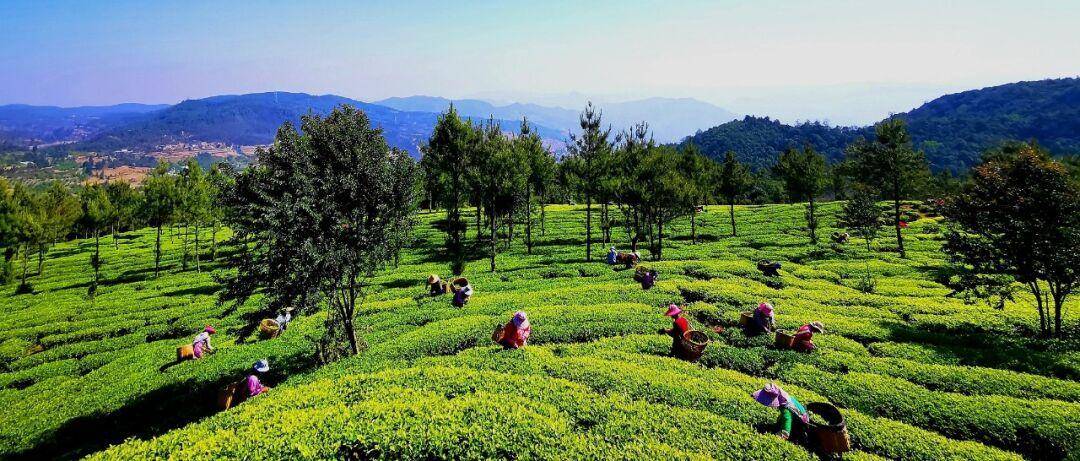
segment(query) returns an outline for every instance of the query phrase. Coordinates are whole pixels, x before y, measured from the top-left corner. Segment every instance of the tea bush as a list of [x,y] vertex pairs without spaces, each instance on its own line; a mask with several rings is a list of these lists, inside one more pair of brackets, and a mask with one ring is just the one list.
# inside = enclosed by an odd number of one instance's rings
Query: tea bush
[[[727,459],[813,459],[809,451],[772,435],[776,412],[754,402],[748,394],[773,380],[804,402],[829,401],[842,408],[855,450],[847,459],[980,460],[1063,459],[1077,456],[1080,356],[1073,343],[1025,337],[1038,320],[1023,294],[1000,311],[957,299],[934,276],[947,263],[940,251],[940,226],[935,219],[919,219],[905,233],[909,259],[884,251],[867,252],[859,238],[837,250],[810,244],[802,226],[803,205],[736,207],[741,235],[731,238],[726,209],[708,207],[698,217],[699,245],[690,243],[688,220],[666,226],[664,261],[656,261],[643,249],[643,266],[660,271],[660,281],[648,292],[631,280],[633,272],[602,263],[608,242],[594,242],[593,262],[584,260],[584,214],[581,207],[548,206],[544,235],[535,232],[533,254],[527,254],[519,236],[497,256],[498,273],[489,273],[483,252],[473,255],[465,271],[476,292],[466,307],[453,307],[448,296],[428,297],[421,285],[429,272],[447,277],[442,234],[431,225],[443,214],[421,212],[413,241],[396,266],[374,276],[357,319],[358,333],[370,347],[357,356],[316,367],[314,342],[322,335],[324,313],[298,317],[281,338],[259,342],[250,329],[261,316],[259,298],[240,306],[217,304],[215,276],[227,270],[209,262],[201,273],[179,269],[179,236],[166,235],[165,272],[153,278],[153,234],[147,230],[127,234],[117,250],[103,239],[103,282],[94,299],[87,298],[89,242],[62,243],[50,250],[44,275],[31,277],[35,294],[16,294],[14,284],[3,288],[0,328],[0,458],[67,458],[89,454],[95,459]],[[774,349],[771,336],[747,337],[736,325],[740,314],[765,300],[776,305],[779,328],[790,330],[814,320],[825,322],[827,332],[814,338],[820,349],[809,355]],[[655,333],[671,324],[661,313],[669,302],[684,304],[688,320],[713,341],[694,365],[669,357],[671,338]],[[212,401],[218,387],[239,377],[259,358],[270,358],[272,391],[217,415]],[[526,311],[534,327],[529,347],[512,352],[490,344],[491,331],[518,310]],[[220,330],[213,340],[219,351],[200,361],[172,364],[176,350],[209,322]],[[840,203],[821,204],[821,233],[833,232]],[[755,267],[761,258],[782,262],[780,277],[763,277]],[[869,272],[876,283],[872,294],[857,289],[857,276]],[[614,227],[615,245],[627,251],[622,228]],[[468,242],[476,238],[470,211]]]

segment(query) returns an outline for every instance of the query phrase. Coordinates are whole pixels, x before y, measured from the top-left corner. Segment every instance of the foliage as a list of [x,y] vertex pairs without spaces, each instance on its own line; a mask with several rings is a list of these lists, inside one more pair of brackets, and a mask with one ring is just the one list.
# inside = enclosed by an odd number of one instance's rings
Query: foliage
[[[1028,286],[1034,297],[1039,314],[1041,333],[1059,335],[1063,334],[1061,317],[1064,301],[1080,283],[1080,186],[1069,178],[1064,167],[1051,159],[1033,143],[1012,154],[1006,152],[989,156],[986,162],[976,168],[970,181],[946,208],[946,215],[955,225],[947,235],[948,243],[945,248],[957,263],[971,267],[976,274],[1007,275]],[[979,285],[993,287],[1002,285],[995,278],[983,278]]]
[[355,316],[364,299],[368,279],[393,260],[404,244],[411,225],[413,202],[414,163],[407,154],[389,147],[364,114],[349,106],[343,106],[324,118],[313,116],[305,117],[299,134],[286,124],[281,130],[273,147],[259,152],[259,166],[245,171],[238,178],[229,205],[233,209],[228,222],[235,232],[234,243],[247,247],[243,257],[232,261],[238,272],[229,282],[231,293],[246,301],[257,289],[267,289],[271,306],[282,308],[297,304],[306,307],[312,300],[321,299],[337,314],[354,355],[360,351],[354,324]]
[[850,229],[865,240],[867,251],[870,251],[872,242],[876,237],[882,226],[881,210],[877,202],[875,194],[868,188],[864,186],[857,186],[850,199],[845,203],[841,217],[841,224],[845,227]]
[[811,242],[816,244],[818,240],[816,231],[819,226],[815,212],[815,198],[823,193],[826,183],[826,163],[824,157],[816,153],[812,147],[807,145],[801,151],[791,148],[783,153],[772,170],[774,175],[783,181],[790,201],[795,202],[807,201],[806,220]]
[[737,236],[734,206],[739,196],[743,195],[752,183],[752,178],[747,167],[739,161],[733,151],[728,151],[725,155],[724,160],[719,169],[716,187],[718,195],[724,198],[729,207],[729,214],[732,228],[731,235]]
[[899,253],[903,258],[906,254],[901,228],[901,220],[900,201],[911,198],[927,175],[928,169],[924,154],[913,149],[911,139],[904,121],[896,117],[882,122],[875,126],[875,137],[873,141],[859,139],[847,148],[847,167],[856,181],[875,189],[894,204],[894,225]]

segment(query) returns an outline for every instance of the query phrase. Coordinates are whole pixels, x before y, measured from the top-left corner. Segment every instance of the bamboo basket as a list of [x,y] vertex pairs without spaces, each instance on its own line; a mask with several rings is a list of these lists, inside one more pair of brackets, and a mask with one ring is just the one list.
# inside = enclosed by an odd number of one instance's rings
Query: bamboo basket
[[701,356],[706,348],[708,343],[708,337],[705,333],[695,330],[691,330],[684,333],[679,340],[679,349],[676,354],[682,359],[693,362],[698,360]]
[[276,338],[280,333],[280,325],[275,320],[271,319],[265,319],[260,322],[259,328],[260,334],[264,339],[269,339]]
[[241,383],[236,382],[225,385],[219,392],[218,399],[218,405],[221,410],[226,410],[230,408],[235,404],[240,403],[239,392],[241,388]]
[[812,419],[809,425],[809,432],[816,442],[821,452],[828,454],[837,454],[851,451],[851,443],[849,434],[846,428],[846,423],[843,416],[837,408],[829,403],[819,402],[812,402],[806,406],[808,412],[821,417],[826,423],[815,423]]
[[753,311],[745,311],[740,313],[739,324],[741,327],[746,328],[750,326],[752,322],[753,318]]
[[775,344],[776,348],[781,349],[791,349],[794,345],[795,340],[795,336],[791,334],[781,331],[777,331],[775,338]]
[[191,360],[195,358],[194,355],[194,349],[192,344],[186,344],[177,348],[177,361]]

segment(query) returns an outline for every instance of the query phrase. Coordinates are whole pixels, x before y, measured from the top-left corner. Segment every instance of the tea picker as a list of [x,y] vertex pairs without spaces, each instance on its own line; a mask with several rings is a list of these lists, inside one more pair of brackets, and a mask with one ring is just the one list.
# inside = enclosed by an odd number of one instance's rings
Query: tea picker
[[824,333],[824,327],[822,323],[815,321],[801,327],[797,330],[794,339],[793,348],[799,352],[810,352],[817,348],[813,342],[812,339],[814,333]]
[[775,308],[770,304],[766,302],[761,302],[753,312],[743,312],[740,320],[744,327],[748,336],[755,336],[775,331]]
[[500,344],[506,349],[518,349],[525,346],[529,337],[531,336],[531,325],[524,311],[517,311],[509,322],[501,327],[496,327],[492,338],[494,342]]
[[217,332],[212,326],[206,325],[203,330],[193,340],[192,344],[179,347],[177,350],[177,361],[179,361],[202,358],[206,353],[215,351],[210,342],[210,336]]
[[653,286],[658,279],[658,272],[653,269],[646,270],[640,267],[635,271],[634,280],[640,283],[643,290],[648,290]]
[[762,260],[757,263],[757,269],[764,275],[770,277],[774,277],[779,276],[778,269],[779,271],[782,267],[781,263],[777,262],[773,262],[768,260]]
[[792,439],[800,441],[805,439],[806,428],[810,421],[810,416],[805,407],[794,397],[790,395],[776,384],[770,383],[750,395],[758,402],[767,407],[778,409],[777,430],[779,436],[786,440]]

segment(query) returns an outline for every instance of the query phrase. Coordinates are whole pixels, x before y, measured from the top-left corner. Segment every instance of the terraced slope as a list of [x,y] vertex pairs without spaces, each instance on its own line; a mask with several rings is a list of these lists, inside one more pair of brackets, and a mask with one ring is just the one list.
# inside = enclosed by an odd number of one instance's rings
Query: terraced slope
[[[137,437],[93,456],[100,459],[170,458],[523,459],[810,459],[813,455],[770,434],[774,413],[750,400],[749,392],[773,379],[804,401],[831,401],[845,410],[856,449],[851,459],[1059,459],[1080,457],[1080,356],[1074,343],[1041,344],[1027,338],[1036,320],[1026,298],[999,310],[946,297],[950,290],[935,281],[943,272],[938,222],[919,219],[909,228],[910,260],[886,251],[867,254],[859,241],[840,248],[810,246],[800,229],[802,206],[739,207],[740,237],[727,237],[726,215],[710,208],[698,222],[704,243],[690,244],[687,225],[676,226],[663,262],[645,263],[660,270],[663,280],[647,293],[631,281],[631,273],[584,260],[581,208],[550,207],[545,234],[530,256],[518,240],[498,258],[499,271],[491,274],[479,259],[466,269],[478,292],[466,308],[452,308],[447,297],[426,298],[420,285],[428,273],[447,270],[438,246],[443,237],[429,225],[438,215],[422,214],[416,244],[403,256],[400,266],[376,279],[358,323],[369,348],[358,356],[315,369],[311,357],[323,318],[303,318],[280,339],[254,342],[245,328],[255,318],[256,302],[237,310],[214,305],[211,275],[172,271],[158,280],[145,277],[152,260],[150,234],[137,233],[106,259],[111,283],[92,304],[83,297],[87,243],[57,247],[34,296],[4,295],[0,326],[5,352],[41,345],[42,351],[5,360],[0,403],[7,410],[0,424],[0,457],[88,453],[127,437]],[[783,329],[820,319],[828,326],[818,353],[806,355],[772,349],[765,338],[746,338],[733,325],[739,314],[763,299],[775,303]],[[671,340],[655,331],[667,325],[660,306],[672,301],[689,303],[692,325],[722,328],[698,365],[666,357]],[[213,417],[213,390],[261,356],[291,376],[273,376],[274,391]],[[523,351],[504,351],[489,344],[491,328],[519,309],[528,311],[533,324],[532,344]],[[222,350],[204,361],[169,366],[175,348],[207,321],[227,328],[215,338]],[[764,257],[785,262],[780,279],[763,278],[753,264]],[[866,271],[875,275],[874,293],[859,291]],[[826,203],[824,223],[831,224],[839,205]]]

